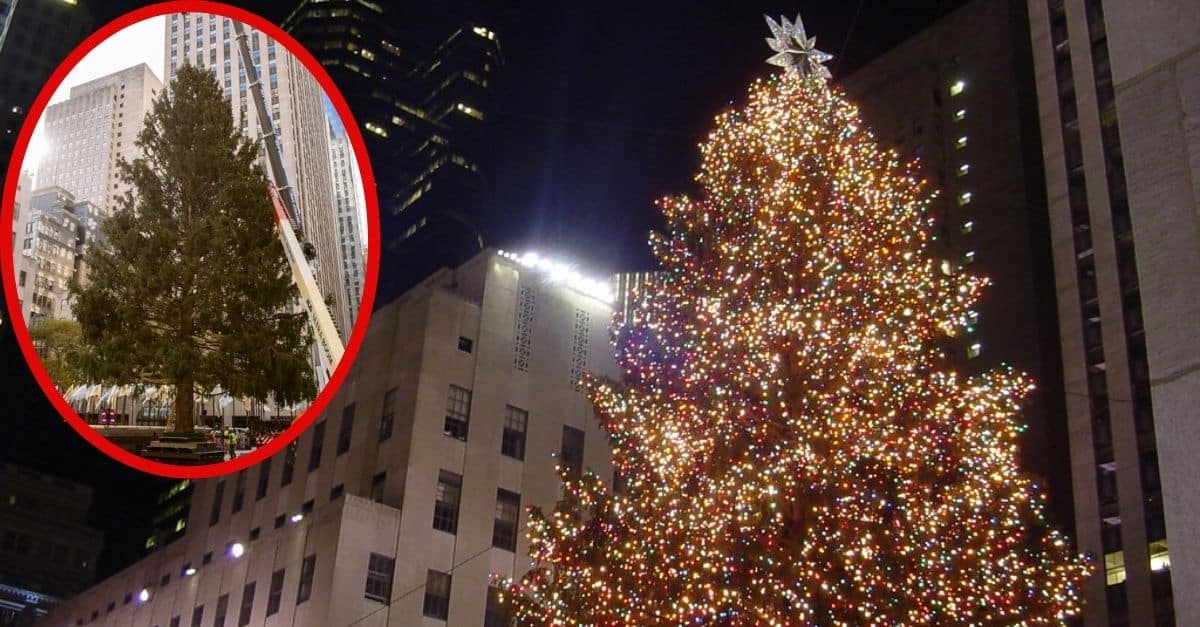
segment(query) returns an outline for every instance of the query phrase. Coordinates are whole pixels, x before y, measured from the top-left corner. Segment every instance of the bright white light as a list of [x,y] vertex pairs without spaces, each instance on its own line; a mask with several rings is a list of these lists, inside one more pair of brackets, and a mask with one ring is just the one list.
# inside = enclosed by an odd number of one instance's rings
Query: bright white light
[[150,593],[147,588],[143,588],[138,594],[137,598],[139,602],[147,602],[150,598]]
[[564,284],[568,287],[603,302],[611,304],[615,299],[607,282],[599,280],[587,278],[567,264],[557,261],[542,257],[537,252],[527,252],[522,255],[518,255],[504,251],[499,251],[499,255],[517,262],[524,266],[544,272],[552,283]]
[[240,558],[244,554],[245,548],[243,544],[238,542],[234,542],[230,547],[229,553],[232,557],[236,558]]
[[290,519],[292,523],[297,523],[301,521],[304,517],[302,513],[299,513],[292,515]]
[[45,136],[43,129],[43,125],[39,122],[36,126],[30,139],[24,161],[21,166],[23,170],[31,170],[35,171],[40,161],[50,148],[49,143]]
[[190,576],[194,575],[197,571],[196,572],[196,568],[192,567],[189,566],[189,567],[185,569],[184,574],[186,576]]

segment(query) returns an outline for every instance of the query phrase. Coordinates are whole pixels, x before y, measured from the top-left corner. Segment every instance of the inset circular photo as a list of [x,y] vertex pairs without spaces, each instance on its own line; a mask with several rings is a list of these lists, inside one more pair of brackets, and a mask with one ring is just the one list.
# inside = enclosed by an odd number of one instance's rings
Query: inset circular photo
[[219,3],[169,2],[134,11],[102,28],[72,53],[42,90],[21,131],[4,188],[2,220],[12,224],[13,238],[3,238],[4,287],[15,335],[44,392],[76,430],[105,453],[133,467],[159,475],[196,478],[235,472],[268,457],[299,435],[335,393],[361,343],[372,304],[378,267],[378,207],[365,147],[347,106],[323,68],[294,39],[263,18]]

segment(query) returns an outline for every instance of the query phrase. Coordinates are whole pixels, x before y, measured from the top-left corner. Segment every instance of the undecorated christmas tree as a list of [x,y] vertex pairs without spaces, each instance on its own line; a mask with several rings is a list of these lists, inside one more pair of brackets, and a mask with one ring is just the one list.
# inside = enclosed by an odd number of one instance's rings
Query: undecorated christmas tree
[[264,400],[271,396],[280,407],[313,398],[316,391],[309,355],[310,338],[306,314],[294,308],[298,295],[274,224],[274,210],[258,157],[258,145],[240,132],[233,119],[230,105],[210,72],[184,64],[167,90],[157,97],[136,142],[143,156],[120,166],[121,176],[132,187],[101,226],[105,242],[87,251],[88,283],[71,287],[78,299],[74,309],[91,356],[86,366],[96,380],[124,384],[133,383],[175,387],[175,432],[192,432],[194,394],[220,388],[229,395]]
[[1092,568],[1044,518],[1044,498],[1016,463],[1019,403],[1033,384],[1021,374],[1006,369],[968,378],[954,372],[943,352],[946,337],[962,333],[986,280],[963,273],[943,274],[931,251],[931,192],[911,165],[879,147],[850,102],[827,82],[826,59],[799,23],[771,23],[779,75],[752,85],[747,105],[717,117],[716,129],[702,146],[701,199],[678,197],[661,202],[670,234],[650,238],[663,276],[644,296],[634,319],[618,325],[615,338],[624,381],[589,380],[590,396],[610,437],[614,461],[626,488],[616,495],[593,475],[566,481],[566,497],[549,516],[533,510],[529,526],[534,567],[522,580],[506,582],[508,601],[520,625],[924,625],[1056,623],[1080,611],[1081,582]]

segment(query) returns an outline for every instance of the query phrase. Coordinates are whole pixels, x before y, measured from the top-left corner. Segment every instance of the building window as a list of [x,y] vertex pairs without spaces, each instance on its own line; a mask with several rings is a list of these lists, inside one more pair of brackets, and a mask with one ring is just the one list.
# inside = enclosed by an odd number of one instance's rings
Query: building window
[[972,232],[974,227],[974,222],[969,220],[963,223],[960,231],[964,234],[968,234]]
[[1167,540],[1166,539],[1149,543],[1150,566],[1151,570],[1155,572],[1165,570],[1169,570],[1171,565],[1168,550]]
[[342,496],[344,491],[344,484],[338,484],[332,488],[330,494],[330,501],[336,500]]
[[965,109],[959,109],[954,112],[953,119],[956,121],[961,121],[965,119],[967,112]]
[[967,357],[972,359],[980,356],[981,350],[981,343],[974,343],[969,346],[967,350]]
[[310,457],[308,467],[309,471],[315,470],[320,466],[323,449],[323,442],[325,431],[325,421],[323,420],[315,426],[313,432],[312,447],[310,450]]
[[210,551],[204,554],[201,561],[202,565],[206,565],[212,562],[212,552]]
[[381,419],[378,434],[378,441],[384,441],[391,437],[393,428],[395,413],[395,403],[397,392],[397,388],[393,387],[386,391],[383,397]]
[[440,470],[436,491],[433,528],[452,534],[456,534],[462,480],[462,476],[448,471]]
[[968,140],[967,136],[960,136],[955,142],[955,147],[958,149],[964,148],[967,144]]
[[965,80],[960,79],[953,82],[950,86],[949,90],[950,96],[957,96],[963,93],[965,89]]
[[502,454],[518,460],[524,459],[528,418],[527,411],[506,404],[501,449]]
[[297,450],[298,446],[298,442],[294,440],[286,448],[284,454],[284,461],[281,476],[280,486],[286,486],[290,484],[292,480],[294,472]]
[[218,599],[216,610],[214,616],[213,627],[224,627],[228,606],[228,594],[223,594]]
[[282,591],[285,574],[285,569],[281,569],[273,572],[271,579],[266,614],[268,617],[278,613],[280,608]]
[[471,353],[473,349],[473,341],[472,339],[460,336],[458,340],[458,350],[468,353]]
[[246,471],[242,470],[237,475],[235,479],[235,489],[233,497],[232,509],[232,513],[236,513],[240,511],[243,505],[244,501],[246,477]]
[[467,439],[471,398],[471,391],[451,384],[449,390],[447,407],[444,424],[444,434],[464,441]]
[[964,206],[970,203],[972,199],[972,192],[962,192],[957,196],[957,201],[960,206]]
[[311,594],[315,569],[315,563],[316,555],[313,554],[305,557],[302,563],[298,587],[296,604],[298,605],[310,599]]
[[1104,558],[1106,585],[1111,586],[1124,582],[1126,578],[1126,574],[1123,555],[1123,551],[1118,551],[1105,554]]
[[375,553],[370,553],[364,597],[370,599],[378,601],[386,604],[390,603],[395,562],[394,558]]
[[583,462],[584,444],[584,431],[564,425],[562,433],[560,453],[560,464],[569,476],[578,478],[581,474]]
[[343,408],[341,424],[338,437],[337,452],[339,456],[347,452],[350,448],[353,430],[355,403],[351,403]]
[[253,541],[257,540],[260,536],[261,532],[261,527],[255,527],[249,532],[248,539],[249,541]]
[[428,570],[425,588],[423,607],[423,616],[441,620],[447,620],[451,585],[451,575],[433,570]]
[[267,458],[260,464],[256,494],[256,501],[264,498],[267,492],[269,485],[269,481],[272,458]]
[[975,251],[967,251],[964,255],[964,263],[969,264],[974,262],[976,254]]
[[221,508],[225,486],[225,480],[221,480],[217,483],[210,512],[210,526],[216,525],[220,518]]
[[[180,623],[181,617],[177,615],[171,618],[169,623],[169,627],[180,627]],[[112,607],[110,606],[108,611],[110,612],[112,611]]]
[[255,582],[249,582],[244,587],[240,610],[239,614],[238,627],[243,627],[250,624],[251,617],[253,606],[255,590]]
[[503,596],[503,592],[500,588],[489,585],[485,610],[484,623],[484,627],[507,627],[512,624],[513,617],[511,615],[509,606],[505,603]]
[[386,481],[386,471],[375,474],[372,480],[370,495],[371,501],[383,503],[384,492]]
[[960,164],[956,171],[957,176],[962,177],[969,173],[970,168],[970,164]]
[[521,287],[519,293],[515,338],[514,357],[514,367],[519,371],[528,372],[530,355],[531,338],[535,304],[534,293],[529,287]]
[[285,524],[286,516],[280,513],[274,520],[274,528],[277,529],[281,527]]
[[202,622],[204,609],[204,605],[199,605],[194,608],[193,611],[190,624],[190,627],[202,627]]
[[503,489],[498,489],[492,541],[493,546],[515,552],[520,508],[520,495]]

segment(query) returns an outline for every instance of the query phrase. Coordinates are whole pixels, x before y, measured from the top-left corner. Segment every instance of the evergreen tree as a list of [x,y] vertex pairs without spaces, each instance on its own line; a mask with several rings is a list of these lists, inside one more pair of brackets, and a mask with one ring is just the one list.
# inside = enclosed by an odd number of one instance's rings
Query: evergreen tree
[[550,516],[534,510],[529,525],[534,568],[520,581],[506,583],[520,625],[843,625],[1056,623],[1080,610],[1080,583],[1091,568],[1044,519],[1044,498],[1016,465],[1017,411],[1032,382],[1009,368],[966,378],[954,372],[942,351],[944,338],[962,333],[986,280],[960,272],[942,274],[931,252],[930,192],[913,165],[880,148],[842,92],[826,83],[825,58],[798,24],[783,21],[771,43],[787,73],[753,84],[745,107],[722,114],[702,150],[701,199],[673,197],[661,202],[670,235],[650,238],[663,275],[615,334],[623,382],[589,379],[589,389],[627,490],[615,495],[593,474],[565,482],[567,496]]
[[90,374],[100,381],[174,386],[175,432],[192,432],[194,393],[220,386],[228,395],[264,400],[271,395],[280,406],[312,398],[316,391],[309,359],[310,334],[305,313],[296,308],[297,295],[275,224],[265,176],[258,162],[258,146],[235,126],[230,106],[210,72],[184,64],[169,87],[156,98],[136,142],[142,156],[131,163],[120,163],[121,178],[132,186],[102,225],[104,243],[87,251],[88,283],[70,288],[77,299],[75,310],[91,354],[88,364]]

